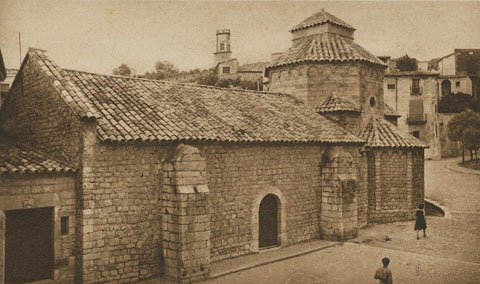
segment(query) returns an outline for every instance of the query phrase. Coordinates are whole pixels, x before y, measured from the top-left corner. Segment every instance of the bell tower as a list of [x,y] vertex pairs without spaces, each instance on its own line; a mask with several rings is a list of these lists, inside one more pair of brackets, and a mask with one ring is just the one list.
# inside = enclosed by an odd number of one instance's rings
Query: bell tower
[[216,51],[214,54],[214,69],[221,62],[223,62],[231,59],[230,38],[230,31],[231,30],[227,29],[216,30]]

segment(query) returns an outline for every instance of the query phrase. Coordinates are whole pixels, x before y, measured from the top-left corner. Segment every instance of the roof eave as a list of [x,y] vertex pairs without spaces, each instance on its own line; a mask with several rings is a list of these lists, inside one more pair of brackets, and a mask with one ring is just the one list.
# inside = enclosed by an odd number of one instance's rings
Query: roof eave
[[314,23],[307,25],[292,28],[289,32],[292,33],[296,31],[302,30],[325,24],[329,23],[343,28],[348,29],[352,31],[355,31],[356,29],[350,26],[345,25],[329,20],[324,20],[326,21]]
[[339,63],[354,62],[361,62],[384,68],[384,69],[388,68],[388,66],[382,63],[378,63],[367,60],[361,59],[357,59],[335,60],[313,60],[310,59],[306,60],[300,60],[271,65],[265,67],[265,77],[268,77],[269,73],[272,69],[288,66],[300,64],[311,63],[320,63],[318,64],[327,63],[336,63],[341,62]]

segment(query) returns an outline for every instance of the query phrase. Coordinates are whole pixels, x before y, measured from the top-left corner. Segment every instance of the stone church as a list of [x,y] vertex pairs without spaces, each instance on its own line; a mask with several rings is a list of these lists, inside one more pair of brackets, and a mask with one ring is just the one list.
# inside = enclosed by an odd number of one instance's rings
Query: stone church
[[65,69],[56,64],[43,50],[29,49],[0,112],[0,283],[24,283],[48,279],[53,283],[131,283],[164,275],[184,283],[208,279],[211,262],[254,253],[275,246],[282,247],[314,239],[342,240],[357,237],[359,229],[369,224],[413,219],[416,207],[424,198],[424,146],[414,138],[400,133],[394,124],[395,114],[384,105],[382,84],[385,64],[353,41],[355,28],[322,10],[291,29],[292,46],[266,68],[272,92],[247,91],[91,73]]

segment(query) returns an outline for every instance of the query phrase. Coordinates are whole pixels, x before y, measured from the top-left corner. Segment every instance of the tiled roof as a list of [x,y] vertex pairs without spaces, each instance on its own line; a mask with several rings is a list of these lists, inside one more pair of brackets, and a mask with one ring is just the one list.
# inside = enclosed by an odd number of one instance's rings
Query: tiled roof
[[402,116],[398,114],[393,108],[386,104],[385,103],[384,111],[384,115],[387,116],[396,117],[400,117]]
[[316,107],[316,111],[319,113],[335,112],[339,111],[354,112],[362,112],[352,103],[347,101],[340,98],[335,94],[331,94],[323,103]]
[[290,32],[293,32],[298,30],[305,29],[319,25],[327,23],[331,23],[351,30],[355,30],[355,28],[354,28],[342,20],[325,11],[322,9],[323,10],[306,19],[300,23],[290,30]]
[[367,140],[367,147],[373,148],[392,147],[406,147],[427,148],[428,146],[424,145],[421,141],[414,137],[409,135],[402,134],[399,129],[392,124],[381,117],[372,116],[369,120],[367,124],[358,131],[357,135],[363,139]]
[[385,77],[398,77],[407,76],[405,77],[412,76],[438,76],[439,74],[439,72],[431,71],[424,71],[420,70],[412,71],[401,71],[393,70],[395,71],[387,72],[385,73]]
[[0,174],[11,173],[45,173],[74,172],[74,169],[61,162],[55,160],[27,146],[17,142],[0,132]]
[[292,42],[292,47],[280,56],[266,68],[267,70],[275,67],[306,62],[338,62],[361,61],[386,67],[385,63],[357,44],[352,40],[333,33],[322,33],[324,34],[314,35],[298,39]]
[[264,72],[265,67],[270,63],[268,62],[257,62],[255,63],[245,64],[238,67],[238,71],[241,72]]
[[52,60],[47,56],[44,50],[30,48],[24,61],[29,60],[36,63],[47,77],[49,78],[55,88],[63,99],[78,116],[83,119],[94,119],[102,117],[96,112],[96,110],[76,86],[70,81],[65,79],[65,72]]
[[78,96],[82,96],[82,100],[86,99],[93,108],[92,112],[99,112],[102,118],[98,120],[97,134],[102,141],[155,141],[200,140],[244,142],[365,142],[307,107],[290,95],[228,89],[204,86],[117,76],[101,75],[83,72],[64,70],[69,80],[79,88]]

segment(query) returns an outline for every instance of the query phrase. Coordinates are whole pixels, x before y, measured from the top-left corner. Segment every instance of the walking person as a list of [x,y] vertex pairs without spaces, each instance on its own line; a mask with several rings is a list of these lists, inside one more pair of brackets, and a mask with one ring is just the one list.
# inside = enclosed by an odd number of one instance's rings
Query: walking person
[[374,279],[378,279],[380,284],[393,284],[392,273],[388,267],[388,266],[390,262],[389,258],[386,257],[382,259],[382,261],[383,267],[382,267],[378,269],[377,270],[374,276]]
[[419,240],[419,231],[422,230],[423,230],[423,235],[425,239],[426,235],[426,227],[427,229],[426,222],[424,212],[424,204],[420,204],[417,211],[416,212],[416,220],[414,229],[416,232],[417,240]]

